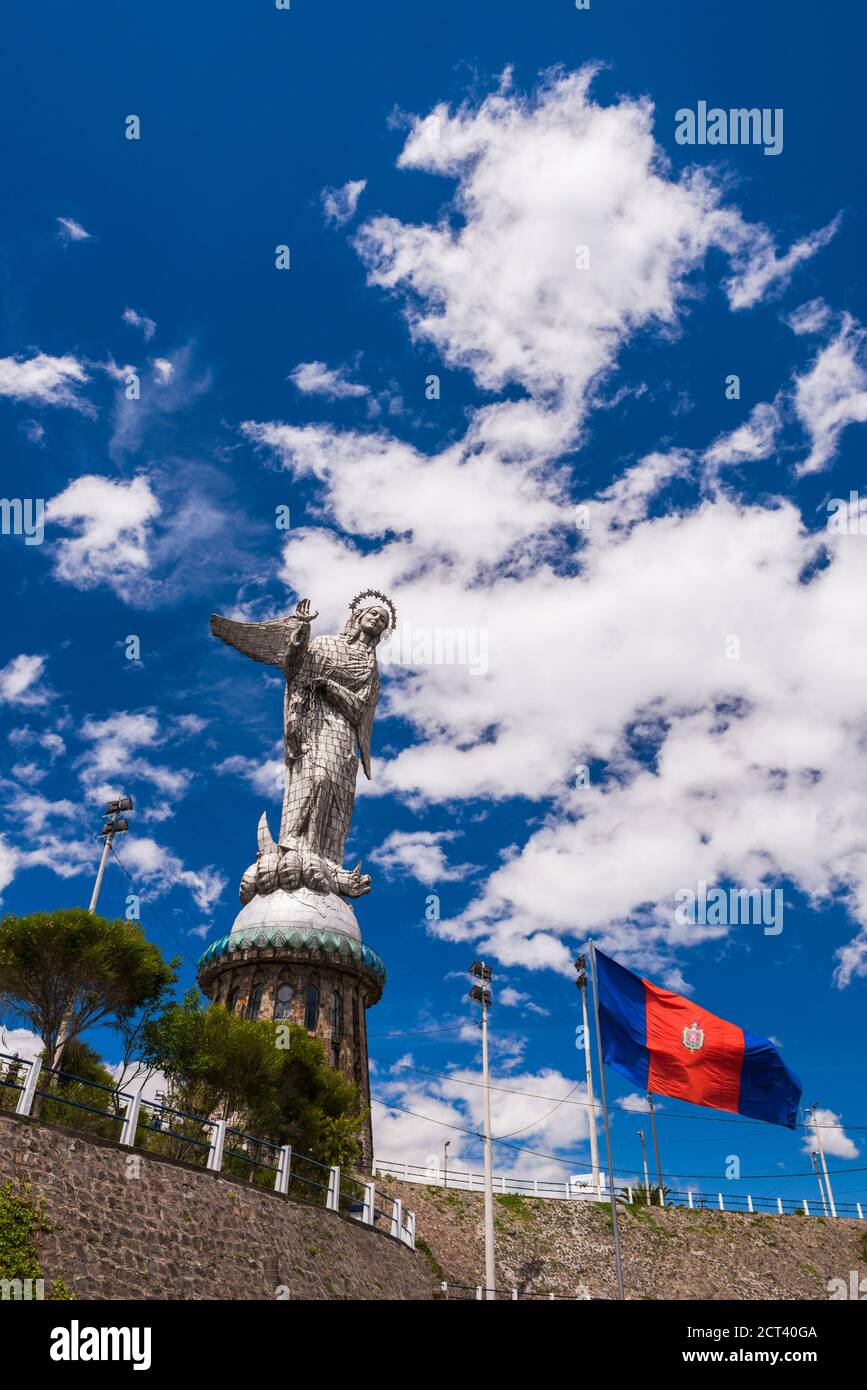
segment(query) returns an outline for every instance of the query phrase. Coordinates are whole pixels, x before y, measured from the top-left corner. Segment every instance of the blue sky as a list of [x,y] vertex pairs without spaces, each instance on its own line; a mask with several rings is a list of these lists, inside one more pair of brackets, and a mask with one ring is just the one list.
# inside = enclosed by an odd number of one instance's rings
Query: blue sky
[[[0,252],[0,418],[5,495],[49,504],[43,545],[0,536],[6,610],[0,677],[3,908],[14,912],[88,902],[102,797],[114,788],[134,795],[133,832],[117,847],[141,896],[144,928],[167,954],[183,952],[185,984],[205,942],[229,930],[262,808],[276,817],[280,684],[208,637],[210,611],[267,618],[309,594],[328,632],[362,586],[387,589],[412,631],[484,634],[487,667],[385,663],[372,783],[359,798],[349,849],[375,877],[357,916],[391,972],[386,994],[369,1018],[375,1092],[405,1109],[373,1113],[380,1155],[422,1161],[451,1136],[452,1161],[478,1167],[478,1052],[462,971],[481,952],[497,970],[495,1131],[561,1162],[502,1149],[497,1166],[546,1177],[588,1161],[580,1090],[551,1110],[582,1078],[570,957],[589,935],[633,969],[780,1043],[806,1092],[844,1126],[827,1134],[840,1196],[865,1195],[862,1065],[867,903],[864,537],[828,532],[828,500],[859,490],[867,400],[860,81],[863,22],[850,7],[732,3],[723,9],[635,3],[437,6],[296,3],[291,8],[191,4],[126,13],[97,2],[84,15],[54,2],[10,19],[2,66],[5,204]],[[716,1192],[731,1153],[751,1179],[727,1188],[813,1196],[802,1137],[664,1101],[659,1123],[665,1168]],[[673,895],[700,880],[784,891],[785,928],[677,929]],[[783,109],[784,147],[677,145],[674,112],[698,105]],[[635,1171],[640,1118],[618,1109],[613,1130],[618,1168]],[[130,884],[112,864],[100,909],[121,914]],[[277,246],[290,247],[291,270],[275,269]],[[141,139],[124,138],[129,114],[141,118]],[[140,379],[140,400],[125,399],[130,371]],[[126,659],[128,636],[140,638],[141,661]]]

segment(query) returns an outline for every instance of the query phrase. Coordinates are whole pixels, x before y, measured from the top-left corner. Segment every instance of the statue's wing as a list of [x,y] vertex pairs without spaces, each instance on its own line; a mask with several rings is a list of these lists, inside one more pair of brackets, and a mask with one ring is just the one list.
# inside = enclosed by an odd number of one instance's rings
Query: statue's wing
[[225,643],[252,659],[266,664],[282,666],[291,644],[292,630],[297,625],[295,620],[285,618],[253,623],[239,622],[214,614],[210,620],[211,632]]

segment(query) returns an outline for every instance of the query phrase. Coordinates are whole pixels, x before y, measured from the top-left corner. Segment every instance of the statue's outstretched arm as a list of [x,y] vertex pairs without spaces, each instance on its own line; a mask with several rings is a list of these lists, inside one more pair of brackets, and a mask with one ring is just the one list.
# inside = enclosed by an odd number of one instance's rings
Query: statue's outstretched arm
[[297,606],[294,616],[255,623],[239,622],[214,614],[210,621],[211,632],[224,642],[252,659],[265,664],[280,666],[289,678],[300,662],[309,641],[310,622],[318,615],[310,610],[309,600],[302,600]]

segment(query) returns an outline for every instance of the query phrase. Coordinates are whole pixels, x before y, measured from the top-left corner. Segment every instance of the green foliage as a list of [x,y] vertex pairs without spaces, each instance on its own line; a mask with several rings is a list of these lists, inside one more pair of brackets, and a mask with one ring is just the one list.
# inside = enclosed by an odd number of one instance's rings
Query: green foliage
[[[644,1208],[653,1207],[661,1209],[660,1198],[660,1189],[658,1185],[652,1186],[648,1190],[642,1185],[632,1187],[632,1203],[629,1202],[628,1194],[624,1191],[618,1193],[618,1200],[628,1206],[635,1208]],[[672,1189],[663,1185],[662,1193],[666,1206]]]
[[[231,1117],[233,1127],[276,1144],[292,1144],[294,1154],[310,1156],[320,1163],[351,1166],[361,1154],[357,1136],[364,1118],[357,1089],[326,1064],[324,1046],[303,1029],[289,1024],[289,1047],[278,1046],[278,1037],[286,1038],[287,1024],[245,1019],[216,1004],[206,1004],[197,990],[190,990],[181,1003],[173,1003],[143,1028],[144,1061],[164,1073],[170,1084],[170,1103],[181,1111],[204,1117],[222,1115]],[[249,1164],[230,1158],[226,1169],[249,1175]]]
[[42,1040],[49,1061],[53,1056],[65,1020],[68,1037],[74,1038],[100,1022],[125,1026],[149,1001],[162,996],[177,977],[172,967],[166,964],[158,948],[146,940],[140,924],[121,919],[107,920],[81,909],[67,909],[19,917],[9,913],[0,922],[0,1013],[23,1020]]
[[436,1258],[427,1242],[423,1238],[416,1236],[415,1248],[425,1259],[433,1275],[440,1283],[447,1282],[445,1272],[442,1266]]
[[495,1196],[495,1201],[517,1219],[524,1221],[532,1220],[533,1213],[526,1198],[519,1194],[502,1194]]
[[[53,1229],[46,1221],[42,1209],[37,1210],[32,1201],[31,1189],[25,1185],[16,1193],[11,1181],[0,1187],[0,1280],[34,1280],[43,1278],[39,1260],[39,1238]],[[62,1280],[56,1280],[51,1284],[48,1297],[53,1300],[68,1300],[73,1298]]]

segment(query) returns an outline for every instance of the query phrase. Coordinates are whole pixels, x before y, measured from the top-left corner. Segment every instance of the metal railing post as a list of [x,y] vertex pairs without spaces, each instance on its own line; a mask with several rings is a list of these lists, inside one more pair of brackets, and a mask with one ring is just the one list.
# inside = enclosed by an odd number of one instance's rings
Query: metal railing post
[[752,1195],[748,1195],[747,1199],[748,1205],[748,1210],[751,1214],[754,1211]]
[[724,1203],[723,1196],[721,1192],[719,1192],[718,1195],[719,1206],[720,1210],[724,1210]]
[[415,1212],[410,1210],[407,1214],[407,1224],[406,1228],[407,1236],[407,1243],[412,1250],[415,1250]]
[[279,1149],[278,1166],[275,1181],[275,1191],[283,1195],[287,1195],[288,1191],[291,1167],[292,1149],[290,1145],[284,1145]]
[[340,1168],[337,1166],[331,1166],[330,1171],[327,1197],[326,1204],[326,1209],[334,1211],[339,1211],[340,1180]]
[[391,1234],[398,1239],[401,1239],[402,1227],[402,1199],[396,1199],[393,1206]]
[[375,1185],[372,1181],[364,1185],[365,1192],[362,1222],[373,1227],[374,1222],[375,1200]]
[[30,1061],[28,1074],[16,1107],[16,1114],[29,1117],[42,1065],[41,1059],[35,1058]]
[[777,1199],[778,1214],[783,1215],[783,1207],[782,1200],[779,1196]]
[[227,1124],[227,1120],[221,1120],[214,1123],[212,1138],[206,1165],[208,1171],[220,1172],[222,1168],[223,1154]]
[[134,1147],[142,1100],[142,1094],[140,1090],[132,1097],[127,1106],[119,1142],[123,1146]]

